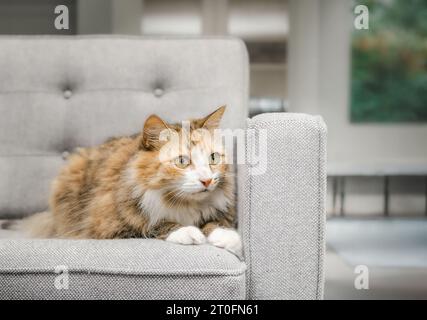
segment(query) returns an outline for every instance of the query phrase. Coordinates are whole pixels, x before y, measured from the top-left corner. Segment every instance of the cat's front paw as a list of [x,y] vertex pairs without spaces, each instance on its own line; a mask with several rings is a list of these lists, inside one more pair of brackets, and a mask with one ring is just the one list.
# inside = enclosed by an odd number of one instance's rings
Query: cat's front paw
[[232,229],[221,228],[217,228],[212,231],[208,237],[208,242],[215,246],[223,248],[233,253],[239,257],[243,256],[242,255],[242,243],[240,235],[238,234],[236,230]]
[[164,240],[175,243],[188,245],[195,244],[202,244],[206,242],[206,238],[199,228],[192,226],[185,226],[187,227],[182,227],[170,233],[166,239]]

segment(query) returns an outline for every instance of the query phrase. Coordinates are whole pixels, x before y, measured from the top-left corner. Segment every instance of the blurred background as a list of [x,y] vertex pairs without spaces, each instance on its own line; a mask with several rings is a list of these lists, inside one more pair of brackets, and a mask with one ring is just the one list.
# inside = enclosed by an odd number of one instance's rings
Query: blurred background
[[[250,116],[265,112],[300,112],[323,115],[328,127],[328,180],[326,290],[325,297],[332,299],[352,299],[427,298],[427,0],[164,0],[0,0],[0,34],[120,34],[158,36],[220,36],[229,35],[241,38],[246,43],[250,58]],[[71,22],[69,30],[55,30],[53,23],[53,12],[56,5],[67,5]],[[359,265],[368,267],[369,289],[357,289]],[[356,27],[361,12],[354,9],[359,5],[365,5],[368,10],[368,29]]]

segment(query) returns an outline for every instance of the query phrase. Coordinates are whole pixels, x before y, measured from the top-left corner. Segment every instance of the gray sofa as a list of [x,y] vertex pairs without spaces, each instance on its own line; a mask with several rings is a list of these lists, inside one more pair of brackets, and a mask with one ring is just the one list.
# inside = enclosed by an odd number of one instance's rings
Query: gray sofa
[[[0,219],[19,218],[46,209],[50,182],[73,148],[100,143],[110,136],[131,134],[140,130],[146,117],[153,112],[170,121],[205,115],[219,105],[229,105],[222,126],[229,128],[248,128],[246,139],[246,165],[239,165],[237,172],[239,229],[243,237],[244,261],[226,251],[209,245],[185,246],[149,239],[97,240],[24,239],[18,232],[0,230],[0,299],[34,298],[86,299],[321,299],[323,292],[323,280],[326,128],[320,117],[298,114],[263,114],[247,120],[248,92],[248,57],[244,44],[239,40],[227,38],[153,39],[149,38],[93,36],[86,37],[2,36],[0,40]],[[264,174],[253,170],[262,131],[266,132],[266,165]],[[56,286],[59,275],[67,276],[68,288]]]

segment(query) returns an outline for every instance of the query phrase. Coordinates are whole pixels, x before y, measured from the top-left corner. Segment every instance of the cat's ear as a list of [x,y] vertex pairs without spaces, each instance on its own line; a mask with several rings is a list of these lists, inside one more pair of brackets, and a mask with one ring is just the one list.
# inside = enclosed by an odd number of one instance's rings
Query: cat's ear
[[156,115],[150,115],[145,122],[142,135],[142,145],[145,149],[150,150],[157,149],[163,143],[160,136],[163,131],[169,129],[168,125],[161,118]]
[[202,123],[203,123],[201,127],[205,129],[210,130],[216,129],[220,126],[220,122],[227,106],[223,105],[213,112],[204,118],[202,119]]

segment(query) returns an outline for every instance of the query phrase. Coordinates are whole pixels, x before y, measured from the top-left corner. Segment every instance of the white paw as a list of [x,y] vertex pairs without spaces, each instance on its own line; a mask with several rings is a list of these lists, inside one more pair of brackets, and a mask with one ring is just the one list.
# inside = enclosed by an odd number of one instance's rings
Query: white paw
[[242,256],[242,243],[240,235],[233,229],[217,228],[212,231],[208,237],[208,242],[215,246],[223,248],[235,254],[240,257]]
[[195,244],[202,244],[206,242],[206,238],[199,228],[192,226],[185,226],[187,227],[182,227],[170,233],[168,237],[164,240],[175,243],[188,245]]

